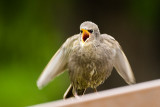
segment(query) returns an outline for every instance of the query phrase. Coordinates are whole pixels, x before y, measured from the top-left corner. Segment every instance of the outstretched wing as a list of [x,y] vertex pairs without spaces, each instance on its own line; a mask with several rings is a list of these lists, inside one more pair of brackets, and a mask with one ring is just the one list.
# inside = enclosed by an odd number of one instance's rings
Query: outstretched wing
[[103,36],[105,43],[110,44],[111,48],[113,48],[114,57],[113,64],[115,68],[120,75],[128,84],[132,84],[135,83],[135,79],[131,68],[126,56],[125,55],[122,49],[121,48],[121,47],[117,41],[112,37],[106,34],[101,35]]
[[67,39],[66,41],[56,53],[52,58],[42,73],[37,82],[38,89],[39,87],[40,89],[44,87],[43,86],[47,85],[47,84],[57,76],[66,70],[64,69],[67,69],[67,66],[68,56],[72,48],[74,42],[78,40],[79,35],[77,35],[79,34],[75,35]]

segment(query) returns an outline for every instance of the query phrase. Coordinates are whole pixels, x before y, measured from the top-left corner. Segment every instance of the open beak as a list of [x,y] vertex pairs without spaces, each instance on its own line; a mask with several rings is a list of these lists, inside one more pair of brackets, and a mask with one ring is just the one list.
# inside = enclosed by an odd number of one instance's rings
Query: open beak
[[90,33],[86,30],[84,29],[80,29],[83,31],[82,34],[82,43],[85,43],[89,37],[90,35]]

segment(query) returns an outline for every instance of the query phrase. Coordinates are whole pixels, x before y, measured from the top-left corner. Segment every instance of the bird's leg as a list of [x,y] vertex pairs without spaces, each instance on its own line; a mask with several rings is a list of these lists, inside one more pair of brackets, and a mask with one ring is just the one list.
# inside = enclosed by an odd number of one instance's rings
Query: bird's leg
[[66,91],[63,97],[64,99],[69,98],[74,96],[72,92],[73,88],[73,85],[71,83],[70,85]]
[[79,98],[78,94],[77,93],[76,91],[74,95],[76,97],[74,98]]
[[96,88],[94,88],[94,91],[97,95],[98,93],[98,92]]
[[77,95],[77,90],[74,86],[72,92],[75,98],[79,98],[78,93]]
[[94,87],[94,92],[98,93],[97,92],[97,89],[95,88]]
[[84,89],[83,96],[85,93],[86,89]]

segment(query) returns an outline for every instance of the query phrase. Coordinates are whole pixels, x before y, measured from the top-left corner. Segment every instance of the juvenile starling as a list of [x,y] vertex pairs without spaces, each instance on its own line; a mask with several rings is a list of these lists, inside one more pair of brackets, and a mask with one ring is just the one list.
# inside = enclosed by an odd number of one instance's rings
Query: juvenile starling
[[129,84],[131,84],[135,83],[135,79],[132,70],[128,61],[118,42],[111,36],[106,34],[100,34],[99,28],[98,27],[95,23],[88,21],[84,22],[80,25],[80,33],[73,36],[67,39],[65,42],[56,53],[46,67],[37,82],[38,87],[41,88],[46,85],[58,75],[60,74],[66,70],[68,70],[71,83],[65,94],[64,93],[64,98],[69,98],[67,97],[82,95],[84,94],[86,89],[90,87],[91,88],[93,88],[96,92],[96,88],[106,80],[110,75],[113,68],[114,67],[123,79]]

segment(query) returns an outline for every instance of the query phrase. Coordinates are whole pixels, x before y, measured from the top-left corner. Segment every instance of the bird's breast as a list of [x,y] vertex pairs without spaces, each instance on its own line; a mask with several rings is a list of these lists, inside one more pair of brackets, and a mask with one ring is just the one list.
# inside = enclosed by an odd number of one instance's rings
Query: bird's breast
[[92,87],[96,87],[105,80],[105,79],[110,73],[112,69],[112,65],[110,56],[108,50],[104,50],[104,48],[100,46],[97,47],[93,45],[86,47],[81,48],[83,47],[78,46],[74,47],[69,57],[68,65],[69,71],[69,75],[72,83],[75,84],[76,87],[81,88]]

